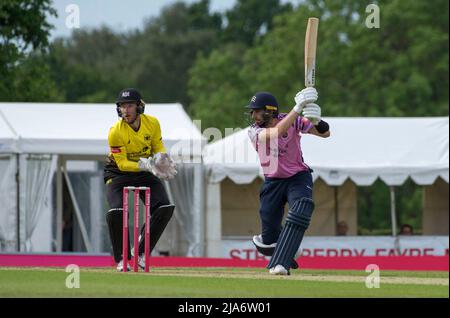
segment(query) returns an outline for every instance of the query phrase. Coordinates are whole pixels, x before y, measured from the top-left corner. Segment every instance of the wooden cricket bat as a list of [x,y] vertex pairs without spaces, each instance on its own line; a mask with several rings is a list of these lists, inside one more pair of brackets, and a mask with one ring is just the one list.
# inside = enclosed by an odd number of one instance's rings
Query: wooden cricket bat
[[319,19],[313,17],[308,19],[307,29],[305,36],[305,87],[313,87],[315,84],[315,69],[316,57],[317,37],[318,31]]

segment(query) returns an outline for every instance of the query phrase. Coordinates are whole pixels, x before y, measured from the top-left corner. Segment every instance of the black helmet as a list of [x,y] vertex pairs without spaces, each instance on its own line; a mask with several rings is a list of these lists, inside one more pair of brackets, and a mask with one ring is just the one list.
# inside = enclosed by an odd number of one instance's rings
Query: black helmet
[[271,93],[267,92],[257,92],[251,99],[249,104],[245,108],[252,109],[264,109],[266,110],[278,112],[278,103],[276,99]]
[[119,107],[121,103],[128,102],[135,102],[137,105],[137,113],[139,114],[143,114],[145,110],[145,104],[143,100],[142,99],[141,95],[136,89],[130,88],[126,88],[121,91],[118,95],[116,99],[116,106],[117,112],[119,117],[121,117],[120,107]]
[[265,109],[263,116],[263,122],[262,127],[266,126],[268,122],[269,122],[271,118],[277,118],[278,114],[278,103],[275,97],[271,93],[267,92],[257,92],[251,99],[249,104],[245,107],[250,110],[261,109]]

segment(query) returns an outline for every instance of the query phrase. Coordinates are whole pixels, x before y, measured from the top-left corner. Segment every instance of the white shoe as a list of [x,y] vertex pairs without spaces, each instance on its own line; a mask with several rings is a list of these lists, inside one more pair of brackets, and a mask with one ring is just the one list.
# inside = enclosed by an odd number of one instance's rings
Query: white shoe
[[[120,261],[117,266],[117,271],[122,272],[123,272],[123,260],[120,260]],[[128,262],[127,264],[127,272],[131,270],[131,268]]]
[[269,269],[269,273],[273,275],[290,275],[289,271],[284,267],[281,265],[276,265],[276,266]]
[[[132,259],[134,256],[134,246],[130,246],[131,249],[130,252]],[[139,239],[138,242],[140,240],[140,236],[139,235]]]
[[140,256],[139,254],[138,261],[138,265],[143,271],[145,268],[145,258],[143,254],[141,254]]
[[[130,251],[132,258],[134,255],[134,245],[130,246],[131,250]],[[142,235],[139,235],[138,240],[138,242],[141,242],[141,239]],[[138,245],[139,247],[139,244]]]
[[[143,254],[140,254],[138,257],[138,266],[143,270],[145,270],[145,258]],[[133,259],[134,256],[134,248],[131,249],[131,255]],[[140,240],[140,235],[139,238]]]
[[277,243],[275,242],[269,245],[263,243],[262,237],[261,233],[260,235],[257,235],[253,236],[253,242],[256,246],[267,249],[273,249],[275,248]]

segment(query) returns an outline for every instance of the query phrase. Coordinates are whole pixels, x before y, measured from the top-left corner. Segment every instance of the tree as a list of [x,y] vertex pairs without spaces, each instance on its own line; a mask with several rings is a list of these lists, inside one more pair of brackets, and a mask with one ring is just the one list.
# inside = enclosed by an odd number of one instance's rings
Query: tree
[[244,107],[248,102],[252,94],[249,89],[248,84],[242,80],[240,73],[243,65],[243,56],[246,48],[243,44],[235,43],[231,43],[219,49],[215,50],[208,56],[201,56],[190,71],[189,94],[194,101],[191,105],[190,112],[193,119],[202,119],[202,128],[215,127],[223,130],[224,128],[245,127],[248,123],[244,122]]
[[[359,0],[342,0],[340,1],[308,1],[294,12],[275,17],[274,30],[267,34],[260,45],[250,48],[246,55],[246,62],[244,68],[247,80],[252,80],[252,88],[271,88],[285,105],[292,105],[292,97],[303,85],[303,41],[307,18],[317,15],[320,19],[317,61],[317,86],[320,96],[318,101],[327,116],[424,116],[448,114],[448,18],[447,10],[437,12],[435,3],[415,0],[414,4],[399,0],[395,1],[380,1],[382,16],[380,29],[368,29],[365,24],[365,8]],[[448,3],[442,0],[437,7],[448,8]]]
[[58,39],[54,41],[50,47],[49,52],[45,57],[46,64],[50,66],[52,77],[57,84],[58,82],[58,89],[64,96],[64,100],[68,102],[113,102],[116,94],[126,84],[128,73],[130,67],[127,62],[126,43],[123,39],[120,34],[116,34],[106,27],[85,31],[75,31],[70,39]]
[[220,31],[222,27],[222,18],[221,14],[217,13],[210,13],[210,0],[200,0],[199,2],[193,3],[187,7],[187,27],[192,30],[213,30]]
[[144,90],[153,102],[179,102],[188,107],[191,102],[187,93],[188,72],[201,52],[207,54],[218,44],[218,33],[220,32],[221,20],[217,14],[209,15],[209,1],[205,0],[189,5],[179,2],[165,8],[159,17],[148,21],[143,32],[138,32],[130,41],[138,53],[135,57],[135,73],[136,85]]
[[52,80],[50,69],[43,58],[41,54],[34,53],[20,59],[20,63],[15,67],[12,76],[10,76],[8,85],[9,91],[4,94],[6,95],[1,94],[2,100],[12,102],[12,101],[29,102],[64,102],[64,97],[62,92],[58,90],[56,83]]
[[262,1],[258,0],[238,0],[236,4],[229,10],[225,13],[226,25],[223,31],[223,40],[226,42],[240,42],[250,46],[261,36],[272,29],[273,25],[273,17],[284,12],[288,12],[292,11],[292,5],[288,3],[286,4],[281,4],[279,0],[266,0]]
[[70,39],[59,39],[52,44],[48,58],[53,77],[69,102],[112,102],[120,89],[127,87],[134,87],[140,90],[146,102],[160,103],[167,102],[179,102],[188,107],[190,102],[187,92],[188,71],[194,63],[198,53],[209,53],[217,44],[222,18],[217,14],[209,14],[209,0],[203,0],[190,5],[178,2],[164,8],[160,16],[147,20],[143,29],[127,33],[116,33],[106,27],[91,30],[74,32]]
[[[45,50],[48,45],[48,38],[51,27],[46,20],[46,14],[56,16],[56,11],[50,6],[51,0],[7,0],[0,2],[0,100],[11,101],[27,100],[29,98],[35,98],[40,99],[49,97],[55,95],[55,92],[48,91],[54,89],[53,83],[48,79],[48,68],[39,63],[32,63],[37,61],[36,55]],[[37,76],[38,81],[31,83],[27,76]],[[35,52],[30,61],[25,61],[31,51]],[[39,81],[44,81],[43,86],[39,85]]]

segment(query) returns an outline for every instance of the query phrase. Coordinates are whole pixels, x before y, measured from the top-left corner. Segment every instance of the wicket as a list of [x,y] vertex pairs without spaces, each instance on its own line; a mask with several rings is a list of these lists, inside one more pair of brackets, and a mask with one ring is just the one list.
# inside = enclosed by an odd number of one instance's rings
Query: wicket
[[134,259],[133,268],[134,272],[138,272],[139,236],[139,195],[141,190],[145,192],[145,220],[144,239],[145,249],[144,247],[145,255],[145,264],[144,271],[149,273],[150,243],[150,187],[137,187],[129,186],[123,188],[123,240],[122,244],[123,268],[125,273],[127,271],[128,257],[128,217],[129,213],[128,208],[128,195],[130,190],[134,192],[134,237],[133,235],[134,243]]

